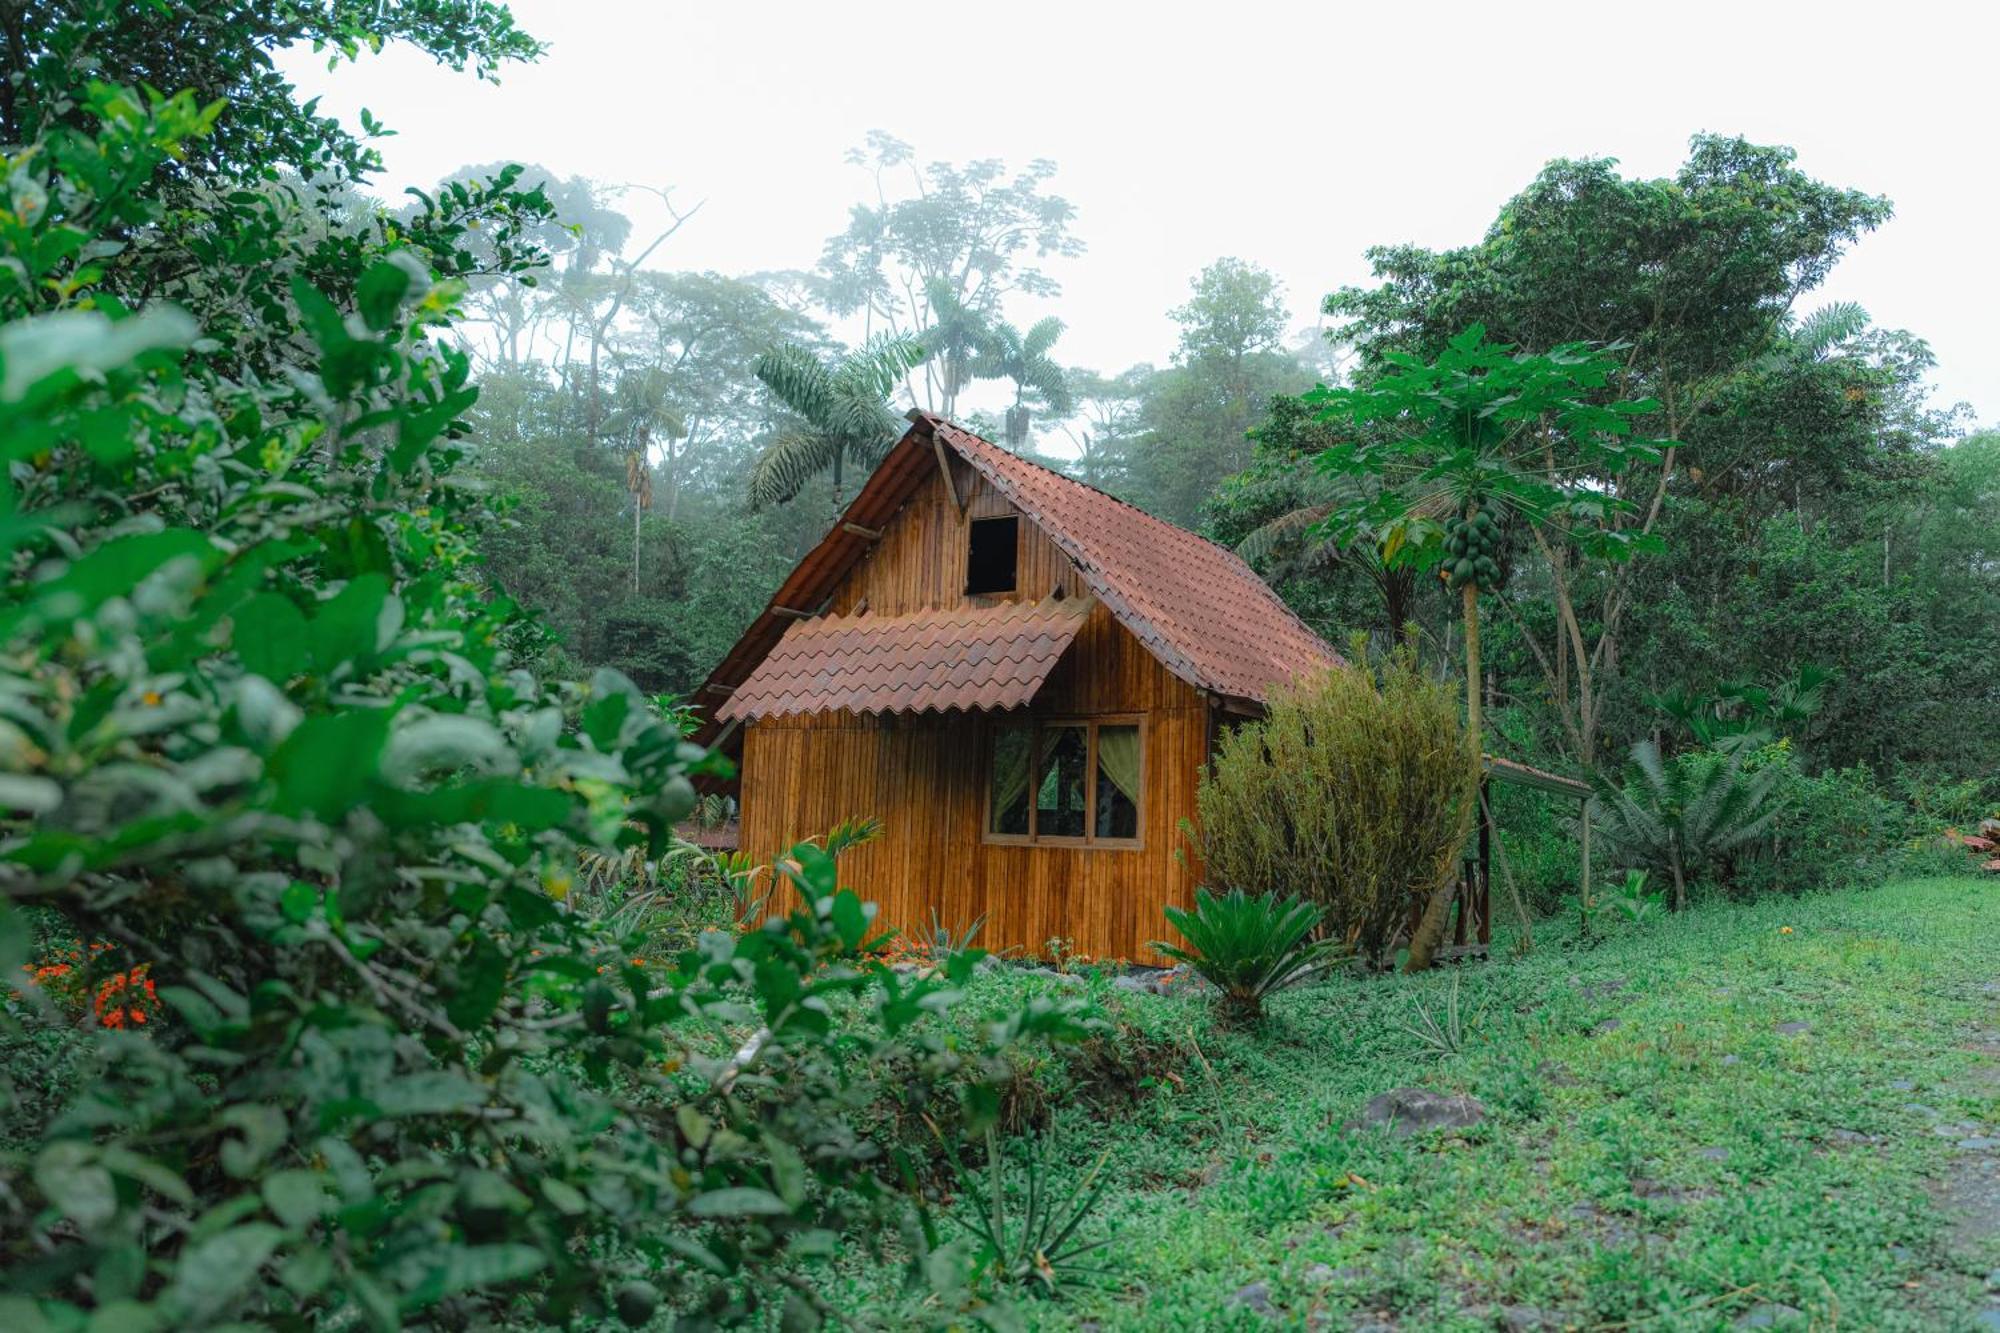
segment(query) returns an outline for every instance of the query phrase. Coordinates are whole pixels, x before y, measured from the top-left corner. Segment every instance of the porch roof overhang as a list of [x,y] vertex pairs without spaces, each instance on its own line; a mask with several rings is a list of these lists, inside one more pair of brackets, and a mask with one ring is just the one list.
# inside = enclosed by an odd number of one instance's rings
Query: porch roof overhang
[[1086,597],[922,612],[897,616],[824,616],[794,621],[767,655],[714,712],[725,723],[786,715],[845,710],[861,713],[910,713],[1007,709],[1029,704],[1081,629],[1094,602]]

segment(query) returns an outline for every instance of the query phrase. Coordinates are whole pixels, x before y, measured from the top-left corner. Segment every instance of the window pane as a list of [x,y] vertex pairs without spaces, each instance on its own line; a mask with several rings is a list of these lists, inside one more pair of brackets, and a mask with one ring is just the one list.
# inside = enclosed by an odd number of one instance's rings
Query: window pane
[[1097,735],[1097,754],[1098,766],[1096,792],[1095,837],[1130,839],[1138,836],[1138,804],[1141,763],[1139,729],[1131,725],[1107,725],[1099,727]]
[[1083,837],[1085,832],[1085,770],[1087,755],[1086,732],[1082,726],[1047,727],[1042,733],[1041,775],[1036,795],[1036,832],[1039,837]]
[[1033,735],[1031,727],[1017,726],[998,729],[992,733],[990,812],[993,833],[1024,836],[1029,833],[1029,777]]

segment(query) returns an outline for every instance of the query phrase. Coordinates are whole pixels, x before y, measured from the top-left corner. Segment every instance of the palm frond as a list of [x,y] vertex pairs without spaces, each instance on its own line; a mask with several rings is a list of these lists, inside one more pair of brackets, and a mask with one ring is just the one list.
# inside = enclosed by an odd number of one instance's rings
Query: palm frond
[[1801,319],[1791,333],[1791,340],[1815,359],[1864,331],[1870,320],[1869,314],[1860,304],[1851,301],[1831,302]]
[[811,351],[797,344],[786,343],[768,349],[759,355],[753,364],[753,373],[780,402],[811,424],[819,425],[835,395],[834,379]]
[[1020,341],[1021,350],[1029,358],[1045,357],[1066,328],[1064,322],[1056,317],[1051,316],[1038,321],[1030,327]]
[[815,476],[831,468],[841,449],[840,440],[828,433],[810,430],[787,433],[772,441],[759,455],[753,465],[748,487],[750,508],[757,509],[787,503],[796,497]]
[[1314,504],[1293,509],[1267,522],[1254,530],[1237,543],[1234,551],[1247,562],[1256,565],[1293,551],[1300,541],[1332,511],[1332,504]]

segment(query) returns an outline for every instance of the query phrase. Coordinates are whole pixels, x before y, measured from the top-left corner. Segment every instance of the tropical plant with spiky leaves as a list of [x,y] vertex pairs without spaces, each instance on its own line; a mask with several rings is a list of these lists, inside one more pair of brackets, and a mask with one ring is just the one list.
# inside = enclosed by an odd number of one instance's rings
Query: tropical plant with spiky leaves
[[1010,380],[1016,393],[1005,415],[1005,444],[1016,451],[1028,443],[1030,426],[1037,410],[1059,419],[1070,415],[1076,407],[1069,375],[1049,354],[1066,327],[1061,320],[1050,316],[1034,324],[1024,333],[1005,320],[993,323],[971,366],[977,378]]
[[1198,890],[1193,911],[1170,906],[1164,909],[1166,917],[1188,942],[1187,949],[1155,941],[1154,948],[1164,955],[1187,964],[1220,991],[1226,1014],[1238,1020],[1261,1018],[1264,997],[1306,975],[1349,948],[1342,939],[1312,939],[1325,913],[1304,899],[1275,894],[1251,895],[1238,888],[1218,896],[1203,888]]
[[1668,870],[1673,883],[1672,907],[1678,912],[1687,906],[1687,881],[1719,858],[1754,841],[1770,827],[1780,809],[1773,793],[1785,769],[1776,764],[1751,771],[1742,755],[1695,750],[1668,760],[1650,738],[1633,746],[1620,782],[1593,775],[1590,814],[1615,851],[1634,865]]
[[905,427],[890,402],[902,378],[926,359],[925,348],[914,337],[879,335],[828,364],[808,348],[790,342],[770,349],[758,358],[753,368],[757,377],[795,419],[758,457],[751,473],[749,499],[755,509],[785,503],[797,497],[815,477],[830,473],[835,504],[840,504],[845,465],[872,468],[880,462]]

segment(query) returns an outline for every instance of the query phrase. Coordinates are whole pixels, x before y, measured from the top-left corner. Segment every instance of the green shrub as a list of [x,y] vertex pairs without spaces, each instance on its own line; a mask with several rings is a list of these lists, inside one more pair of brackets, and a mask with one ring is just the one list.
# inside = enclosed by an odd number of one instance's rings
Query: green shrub
[[[492,512],[456,475],[473,387],[466,359],[435,337],[469,276],[531,264],[520,228],[548,222],[547,200],[498,179],[455,187],[400,221],[366,209],[331,230],[304,186],[276,184],[281,162],[334,162],[360,147],[318,118],[274,113],[258,14],[232,8],[202,45],[178,43],[182,6],[128,7],[96,0],[29,38],[52,52],[10,104],[35,131],[0,176],[0,973],[14,1018],[0,1070],[22,1082],[56,1069],[65,1081],[11,1102],[0,1170],[0,1327],[479,1327],[687,1310],[697,1325],[764,1317],[783,1298],[788,1328],[819,1321],[819,1296],[791,1267],[907,1211],[878,1173],[870,1070],[895,1066],[910,1097],[966,1091],[965,1115],[984,1114],[1011,1043],[1082,1030],[1068,1004],[1028,1006],[966,1042],[930,1030],[978,958],[958,953],[935,978],[900,979],[870,955],[873,910],[838,884],[828,851],[803,844],[783,863],[798,905],[750,933],[709,931],[671,960],[635,960],[636,941],[575,910],[570,892],[581,856],[661,855],[707,760],[621,675],[545,683],[516,654],[543,641],[535,624],[485,586],[473,550]],[[82,83],[87,69],[120,70],[133,33],[160,35],[176,58],[238,60],[263,101],[247,109]],[[400,23],[466,62],[506,14],[491,6],[336,6],[330,42],[357,48]],[[143,1022],[70,1017],[29,978],[45,915],[79,945],[86,993],[155,988]]]
[[1722,867],[1716,877],[1723,890],[1740,896],[1860,887],[1876,883],[1902,871],[1904,854],[1926,828],[1906,802],[1887,792],[1870,769],[1860,765],[1809,775],[1801,771],[1793,752],[1781,743],[1757,754],[1752,761],[1775,776],[1772,792],[1773,816],[1767,833]]
[[1610,863],[1663,872],[1671,880],[1675,911],[1687,906],[1689,884],[1762,836],[1780,813],[1773,794],[1784,771],[1776,765],[1756,767],[1739,754],[1696,749],[1667,759],[1650,739],[1634,745],[1620,782],[1594,777],[1591,816],[1605,838],[1605,849]]
[[1225,889],[1299,895],[1324,911],[1329,931],[1375,961],[1386,953],[1413,905],[1424,902],[1454,874],[1474,818],[1473,757],[1453,687],[1424,673],[1407,645],[1389,654],[1376,670],[1357,664],[1275,693],[1264,718],[1223,737],[1198,789],[1195,843],[1207,881]]
[[1294,981],[1345,947],[1341,940],[1314,940],[1310,937],[1324,916],[1319,909],[1299,899],[1271,894],[1252,896],[1236,889],[1219,896],[1198,888],[1193,912],[1169,906],[1164,915],[1189,943],[1186,949],[1157,941],[1154,947],[1167,956],[1186,963],[1221,992],[1225,1008],[1233,1018],[1254,1019],[1261,1016],[1264,996]]

